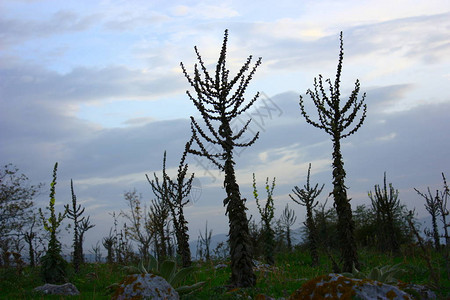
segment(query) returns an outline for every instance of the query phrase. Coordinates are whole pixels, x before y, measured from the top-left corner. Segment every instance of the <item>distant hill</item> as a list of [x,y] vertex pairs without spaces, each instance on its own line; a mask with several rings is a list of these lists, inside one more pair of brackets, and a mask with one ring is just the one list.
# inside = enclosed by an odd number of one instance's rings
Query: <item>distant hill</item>
[[[228,238],[228,234],[217,234],[211,236],[211,241],[210,248],[211,254],[213,254],[213,250],[216,249],[217,245],[222,242],[226,242]],[[304,239],[303,233],[301,232],[303,228],[299,227],[301,228],[293,229],[291,231],[291,235],[292,243],[295,245],[301,243]],[[195,258],[196,256],[197,251],[198,239],[194,240],[192,240],[189,242],[191,253],[192,258]]]

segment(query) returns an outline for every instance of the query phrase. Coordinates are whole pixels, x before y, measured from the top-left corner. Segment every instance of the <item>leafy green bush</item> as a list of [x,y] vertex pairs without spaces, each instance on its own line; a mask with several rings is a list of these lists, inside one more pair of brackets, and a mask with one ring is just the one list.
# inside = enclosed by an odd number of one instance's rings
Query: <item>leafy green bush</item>
[[406,272],[404,268],[401,267],[402,263],[394,265],[387,265],[380,267],[375,267],[368,272],[364,273],[358,270],[353,266],[353,273],[342,273],[344,276],[353,278],[364,279],[369,279],[377,281],[388,284],[396,284],[398,281],[397,277]]

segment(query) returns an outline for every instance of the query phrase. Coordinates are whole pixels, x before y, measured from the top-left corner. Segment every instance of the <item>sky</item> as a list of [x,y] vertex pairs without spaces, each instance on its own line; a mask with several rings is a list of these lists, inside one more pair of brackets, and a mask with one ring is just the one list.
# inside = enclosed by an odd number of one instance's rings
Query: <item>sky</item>
[[[357,133],[343,140],[342,152],[347,174],[346,183],[352,207],[371,204],[366,193],[383,182],[383,173],[399,192],[399,199],[410,209],[416,209],[419,218],[427,215],[421,197],[413,190],[442,189],[442,171],[450,177],[450,93],[450,4],[446,1],[379,0],[353,1],[259,1],[257,5],[249,1],[94,1],[2,0],[0,4],[0,156],[2,165],[12,163],[34,183],[45,182],[46,188],[36,200],[37,207],[46,207],[54,163],[59,162],[56,196],[58,210],[71,201],[70,180],[73,179],[77,199],[96,226],[86,233],[87,248],[107,235],[113,223],[112,213],[128,210],[123,194],[136,188],[147,205],[154,196],[144,174],[161,174],[163,154],[166,150],[168,175],[174,177],[185,144],[190,136],[190,116],[201,122],[201,117],[186,94],[190,87],[179,66],[182,61],[191,75],[196,62],[195,45],[212,73],[219,54],[225,29],[229,30],[227,65],[234,75],[250,55],[263,60],[247,90],[246,96],[249,100],[259,91],[261,96],[249,111],[234,121],[234,129],[252,117],[246,140],[259,131],[260,137],[253,146],[235,151],[237,181],[248,208],[247,214],[257,221],[259,215],[252,192],[253,172],[263,201],[265,180],[276,178],[274,194],[276,218],[287,204],[296,211],[298,227],[304,222],[305,209],[289,199],[295,185],[302,188],[306,181],[308,165],[312,164],[311,183],[326,184],[318,200],[323,204],[332,189],[331,166],[332,143],[326,133],[309,125],[300,114],[299,96],[303,95],[309,115],[314,119],[316,112],[306,91],[311,88],[317,75],[334,80],[339,51],[339,33],[344,35],[344,57],[341,87],[342,101],[346,100],[359,78],[361,86],[360,98],[366,92],[367,118]],[[223,205],[223,176],[205,159],[189,155],[187,161],[196,178],[191,204],[185,209],[191,238],[195,240],[207,221],[214,234],[228,233],[228,222]]]

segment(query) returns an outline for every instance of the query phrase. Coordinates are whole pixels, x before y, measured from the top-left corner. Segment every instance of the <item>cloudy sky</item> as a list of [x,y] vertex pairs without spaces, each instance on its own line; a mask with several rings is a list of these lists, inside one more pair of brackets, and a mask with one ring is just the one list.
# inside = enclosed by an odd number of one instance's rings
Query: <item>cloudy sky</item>
[[[298,99],[311,87],[317,74],[334,79],[339,51],[339,32],[344,32],[344,65],[341,89],[344,99],[352,91],[356,79],[360,80],[368,108],[366,122],[356,134],[344,140],[343,153],[347,175],[346,181],[353,206],[370,203],[366,193],[382,182],[384,173],[399,191],[401,201],[424,217],[423,201],[412,189],[442,188],[441,171],[450,176],[450,93],[450,6],[448,1],[379,0],[375,1],[259,1],[257,5],[249,1],[75,1],[3,0],[0,4],[0,154],[2,164],[13,163],[35,183],[42,182],[49,184],[54,163],[59,162],[57,193],[58,207],[70,202],[70,179],[73,179],[78,199],[97,226],[87,234],[87,243],[94,243],[107,234],[113,222],[110,213],[126,209],[123,193],[136,187],[147,203],[153,196],[144,174],[160,173],[163,153],[166,149],[169,172],[173,177],[185,143],[190,137],[189,116],[200,117],[185,93],[189,86],[180,69],[182,61],[190,72],[197,61],[193,47],[197,46],[205,62],[212,68],[217,60],[225,29],[229,29],[228,67],[235,73],[248,56],[262,57],[262,63],[248,89],[248,99],[260,90],[262,96],[249,113],[236,120],[234,127],[252,117],[249,135],[259,130],[260,138],[252,147],[236,153],[237,177],[251,214],[259,220],[251,189],[253,172],[262,194],[266,177],[276,177],[275,205],[279,215],[287,202],[297,212],[299,227],[304,218],[304,209],[288,199],[294,185],[304,186],[309,162],[313,164],[311,182],[325,183],[325,189],[319,200],[323,203],[331,189],[331,142],[325,133],[308,125],[300,114]],[[214,233],[227,233],[228,224],[222,203],[225,196],[223,176],[205,160],[190,156],[188,161],[197,178],[194,203],[185,210],[192,238],[196,238],[207,220]],[[47,189],[37,201],[38,207],[48,204]],[[316,115],[309,98],[304,97],[311,117]]]

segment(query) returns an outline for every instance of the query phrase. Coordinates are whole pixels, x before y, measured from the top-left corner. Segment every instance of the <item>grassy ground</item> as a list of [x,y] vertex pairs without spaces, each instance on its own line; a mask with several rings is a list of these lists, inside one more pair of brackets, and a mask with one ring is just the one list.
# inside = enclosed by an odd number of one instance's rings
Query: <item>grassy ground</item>
[[[186,284],[191,284],[200,281],[207,281],[202,289],[192,294],[183,296],[182,299],[253,299],[259,294],[265,294],[276,298],[289,296],[307,280],[331,272],[331,263],[326,257],[322,255],[320,267],[310,267],[311,259],[306,251],[296,251],[289,254],[278,254],[275,267],[269,270],[263,269],[256,271],[257,279],[256,287],[249,289],[234,289],[230,290],[226,287],[230,274],[229,266],[218,269],[214,267],[220,262],[212,262],[198,263],[199,269],[192,277],[187,280]],[[19,273],[14,269],[0,269],[0,299],[110,299],[110,295],[106,294],[106,287],[121,280],[126,273],[121,266],[104,264],[85,264],[77,275],[70,270],[68,275],[69,279],[81,292],[80,296],[67,297],[55,296],[45,296],[32,292],[33,288],[43,284],[39,276],[38,268],[34,269],[26,268]],[[375,252],[362,250],[359,254],[363,272],[369,270],[376,266],[388,265],[403,262],[407,272],[398,278],[404,282],[430,285],[430,274],[426,263],[420,255],[411,254],[407,257],[393,257]],[[449,299],[450,293],[450,283],[444,269],[444,261],[438,253],[433,253],[433,266],[440,269],[440,287],[436,290],[442,299]]]

